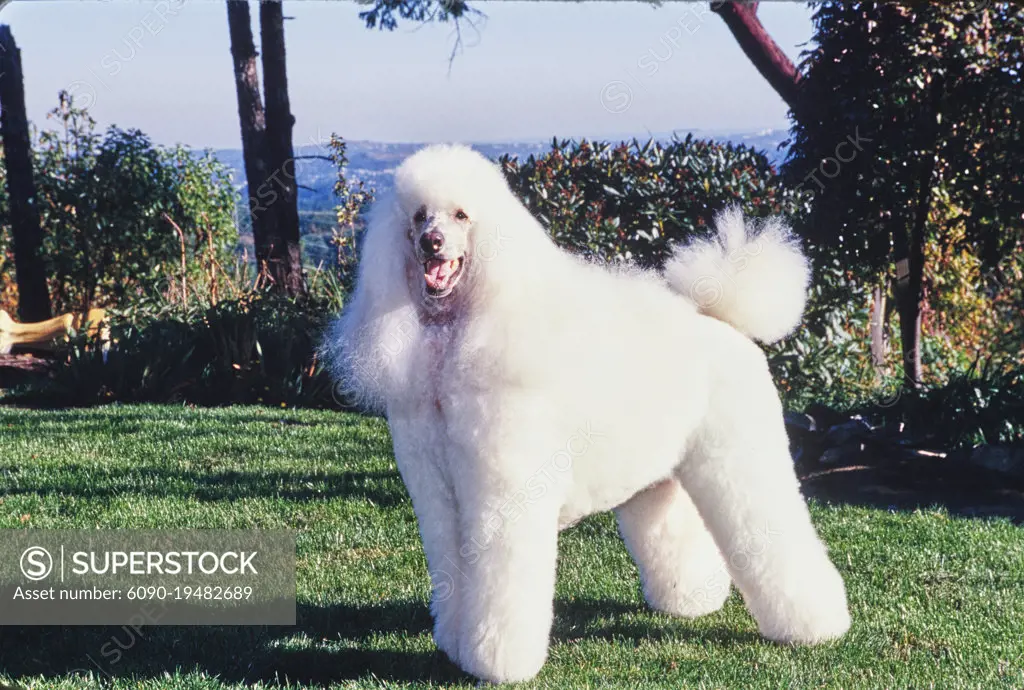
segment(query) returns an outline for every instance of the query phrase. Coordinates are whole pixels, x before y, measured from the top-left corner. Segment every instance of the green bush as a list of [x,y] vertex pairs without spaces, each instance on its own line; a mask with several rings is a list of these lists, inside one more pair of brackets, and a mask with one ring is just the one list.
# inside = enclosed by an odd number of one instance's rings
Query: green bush
[[224,301],[206,309],[169,314],[137,324],[115,322],[111,328],[111,343],[106,351],[98,340],[81,336],[73,339],[65,361],[46,382],[15,394],[14,399],[44,405],[77,406],[114,402],[182,402],[203,405],[258,403],[277,406],[336,407],[331,382],[316,354],[321,334],[335,306],[320,297],[291,300],[269,293],[250,293],[240,298]]
[[[40,131],[34,150],[35,185],[43,229],[43,249],[54,312],[83,311],[91,307],[118,307],[168,294],[176,299],[191,287],[202,283],[204,291],[224,280],[224,266],[229,264],[239,241],[235,225],[235,194],[229,171],[209,151],[200,156],[183,147],[168,149],[154,146],[142,132],[111,127],[101,136],[93,119],[62,91],[59,105],[49,116],[57,122],[57,128]],[[12,284],[13,264],[8,245],[9,228],[0,228],[0,277]],[[0,166],[0,212],[8,205]],[[15,295],[0,295],[13,302]]]
[[778,343],[764,347],[775,380],[784,403],[789,409],[803,409],[812,404],[820,404],[839,409],[847,409],[875,398],[884,382],[879,381],[872,362],[870,347],[871,289],[844,269],[837,261],[830,261],[819,255],[815,268],[807,306],[801,326],[791,335]]
[[749,147],[717,143],[688,137],[664,145],[654,141],[612,144],[586,141],[553,141],[551,151],[539,157],[531,156],[524,161],[504,156],[499,160],[511,187],[531,212],[548,228],[554,240],[564,248],[608,262],[630,260],[644,266],[660,267],[672,242],[686,240],[707,230],[714,214],[731,204],[739,204],[748,215],[756,217],[778,214],[791,215],[799,211],[798,198],[783,189],[765,155]]
[[861,415],[884,424],[891,428],[901,428],[906,435],[921,443],[945,449],[968,448],[981,444],[1018,443],[1024,441],[1024,364],[1012,358],[1001,356],[975,362],[965,370],[952,373],[943,385],[917,390],[903,391],[858,410]]

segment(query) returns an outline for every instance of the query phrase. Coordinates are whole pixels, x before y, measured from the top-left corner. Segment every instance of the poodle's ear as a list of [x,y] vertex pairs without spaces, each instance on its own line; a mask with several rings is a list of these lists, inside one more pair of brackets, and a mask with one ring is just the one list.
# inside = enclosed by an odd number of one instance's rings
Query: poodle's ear
[[409,241],[406,236],[405,222],[394,196],[389,196],[374,204],[369,213],[367,228],[361,243],[357,248],[359,261],[356,288],[353,299],[353,307],[374,305],[369,311],[378,313],[393,308],[399,303],[411,301],[404,271],[405,249]]
[[342,392],[370,411],[382,412],[387,394],[393,382],[402,381],[400,372],[408,344],[419,330],[419,322],[414,309],[405,274],[405,248],[407,242],[404,219],[392,196],[379,200],[371,209],[367,229],[359,249],[359,262],[356,287],[341,316],[330,326],[322,351]]

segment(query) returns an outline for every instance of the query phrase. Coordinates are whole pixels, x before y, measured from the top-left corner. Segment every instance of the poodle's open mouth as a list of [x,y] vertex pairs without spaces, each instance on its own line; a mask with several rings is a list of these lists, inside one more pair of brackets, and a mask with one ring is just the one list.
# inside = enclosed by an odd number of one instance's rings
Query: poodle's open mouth
[[424,264],[424,276],[427,295],[436,298],[444,297],[451,293],[461,276],[464,263],[464,256],[452,260],[434,259],[428,259]]

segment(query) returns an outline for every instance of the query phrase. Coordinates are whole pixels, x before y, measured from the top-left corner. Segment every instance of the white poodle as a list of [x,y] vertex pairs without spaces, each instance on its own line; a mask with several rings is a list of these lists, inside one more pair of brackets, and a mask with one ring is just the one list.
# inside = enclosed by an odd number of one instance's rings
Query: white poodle
[[762,351],[749,339],[778,340],[799,324],[810,270],[784,224],[774,220],[748,227],[736,209],[718,216],[716,238],[678,249],[662,274],[594,265],[563,252],[511,192],[498,168],[479,154],[460,146],[430,146],[411,156],[396,170],[393,195],[376,203],[364,241],[355,296],[329,335],[326,348],[342,386],[389,421],[397,462],[417,516],[433,586],[434,637],[439,648],[469,673],[492,682],[525,680],[539,672],[546,658],[553,613],[558,531],[593,513],[615,509],[623,538],[638,566],[645,596],[652,608],[688,618],[718,610],[734,581],[765,637],[786,643],[815,643],[839,637],[850,624],[843,582],[815,533],[793,470],[779,401]]

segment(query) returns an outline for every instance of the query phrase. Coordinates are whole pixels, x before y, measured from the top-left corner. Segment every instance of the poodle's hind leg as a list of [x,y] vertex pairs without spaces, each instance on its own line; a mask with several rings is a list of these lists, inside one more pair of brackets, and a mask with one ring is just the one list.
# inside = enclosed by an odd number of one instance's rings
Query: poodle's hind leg
[[851,625],[844,584],[816,534],[794,472],[778,398],[765,371],[765,386],[747,382],[741,395],[729,396],[727,403],[716,405],[691,449],[676,472],[697,507],[727,563],[732,578],[765,637],[780,642],[813,644],[841,636]]
[[645,599],[652,608],[672,615],[690,618],[717,611],[727,599],[730,589],[730,578],[717,546],[690,498],[676,479],[670,478],[650,486],[616,509],[619,530],[639,570]]

